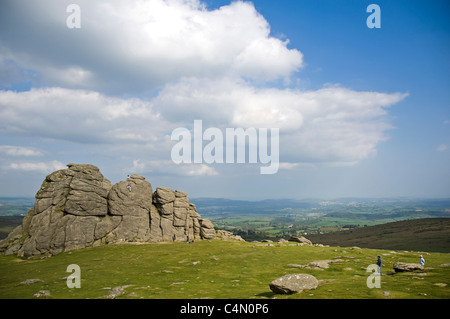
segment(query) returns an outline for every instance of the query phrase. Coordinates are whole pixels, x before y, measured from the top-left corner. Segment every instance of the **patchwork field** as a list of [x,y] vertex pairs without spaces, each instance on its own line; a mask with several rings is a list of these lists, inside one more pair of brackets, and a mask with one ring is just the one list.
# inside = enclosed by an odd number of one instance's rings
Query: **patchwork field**
[[378,225],[321,234],[314,234],[307,236],[311,241],[328,245],[351,246],[358,246],[368,248],[374,248],[412,250],[418,250],[450,253],[450,218],[423,218],[389,223]]

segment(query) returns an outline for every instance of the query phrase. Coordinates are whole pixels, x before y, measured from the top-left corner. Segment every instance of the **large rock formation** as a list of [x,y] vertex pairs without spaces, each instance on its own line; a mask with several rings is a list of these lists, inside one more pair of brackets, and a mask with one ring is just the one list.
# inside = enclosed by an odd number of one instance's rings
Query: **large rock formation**
[[216,236],[212,223],[198,214],[194,204],[190,203],[186,193],[159,186],[153,194],[152,185],[141,175],[131,175],[126,181],[122,181],[114,185],[102,175],[99,169],[93,165],[69,164],[68,168],[57,171],[47,176],[37,194],[34,207],[29,210],[21,225],[14,229],[7,238],[0,242],[0,251],[8,255],[14,254],[21,257],[29,257],[42,254],[49,254],[53,255],[66,251],[122,241],[147,242],[170,241],[174,240],[185,241],[189,235],[189,240],[212,239]]

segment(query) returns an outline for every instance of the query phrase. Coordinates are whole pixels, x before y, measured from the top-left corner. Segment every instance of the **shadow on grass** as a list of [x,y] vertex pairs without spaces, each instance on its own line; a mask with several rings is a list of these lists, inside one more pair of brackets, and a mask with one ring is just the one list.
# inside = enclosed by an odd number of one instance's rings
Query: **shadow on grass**
[[276,294],[271,291],[269,292],[263,292],[256,295],[254,296],[258,297],[273,298]]

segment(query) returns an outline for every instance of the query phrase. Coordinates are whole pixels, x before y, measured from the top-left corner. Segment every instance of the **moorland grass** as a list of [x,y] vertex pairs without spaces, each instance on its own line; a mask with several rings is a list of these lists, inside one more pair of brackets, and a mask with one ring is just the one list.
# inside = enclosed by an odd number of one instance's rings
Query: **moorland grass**
[[[181,243],[149,244],[116,244],[67,252],[48,258],[21,259],[13,256],[0,256],[0,298],[25,299],[32,298],[35,293],[41,290],[50,290],[51,298],[64,299],[105,298],[112,287],[125,286],[125,294],[116,298],[183,299],[205,298],[222,299],[262,299],[266,298],[291,299],[324,299],[383,298],[394,299],[429,298],[450,299],[450,267],[439,266],[450,262],[450,255],[443,253],[423,253],[427,262],[425,272],[386,274],[393,271],[392,266],[395,261],[418,262],[419,252],[413,252],[337,247],[300,246],[294,243],[255,243],[231,241],[205,240],[191,244]],[[307,273],[315,276],[321,283],[317,289],[291,295],[276,295],[269,289],[269,283],[276,278],[291,273]],[[381,288],[367,288],[366,281],[370,274],[366,270],[367,266],[376,263],[376,255],[381,255],[384,263]],[[69,264],[78,264],[81,270],[81,288],[68,288],[66,277],[70,275],[66,270]],[[303,265],[315,260],[341,259],[341,262],[331,263],[329,268],[324,270],[296,268],[287,265],[292,264]],[[27,285],[19,284],[28,279],[39,279],[43,281]]]

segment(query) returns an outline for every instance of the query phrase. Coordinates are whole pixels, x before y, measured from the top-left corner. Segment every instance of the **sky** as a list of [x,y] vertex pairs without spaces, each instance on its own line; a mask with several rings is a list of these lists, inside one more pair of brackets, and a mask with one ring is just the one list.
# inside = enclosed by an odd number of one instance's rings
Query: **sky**
[[[450,198],[450,24],[448,17],[450,6],[447,1],[283,0],[226,1],[216,0],[35,0],[1,0],[0,5],[0,196],[34,196],[46,175],[71,163],[94,164],[113,183],[126,179],[129,174],[143,174],[153,187],[164,186],[185,191],[190,198],[209,197],[255,200],[280,198],[403,197]],[[194,144],[202,152],[214,140],[216,159],[222,144],[223,158],[235,148],[226,144],[227,129],[255,130],[258,141],[256,162],[250,162],[251,140],[239,145],[249,152],[244,161],[209,161],[204,152],[196,162]],[[178,128],[187,133],[182,142],[192,141],[192,161],[175,162],[173,152],[182,139],[173,137]],[[261,168],[268,165],[262,156],[263,149],[280,163],[273,174],[261,174]],[[261,142],[266,130],[272,138],[276,129],[279,134],[264,148]],[[196,135],[195,124],[202,122],[201,135]],[[370,4],[378,4],[379,11],[366,10]],[[217,133],[213,136],[202,135],[210,128]],[[379,22],[380,28],[370,28],[372,22]]]

